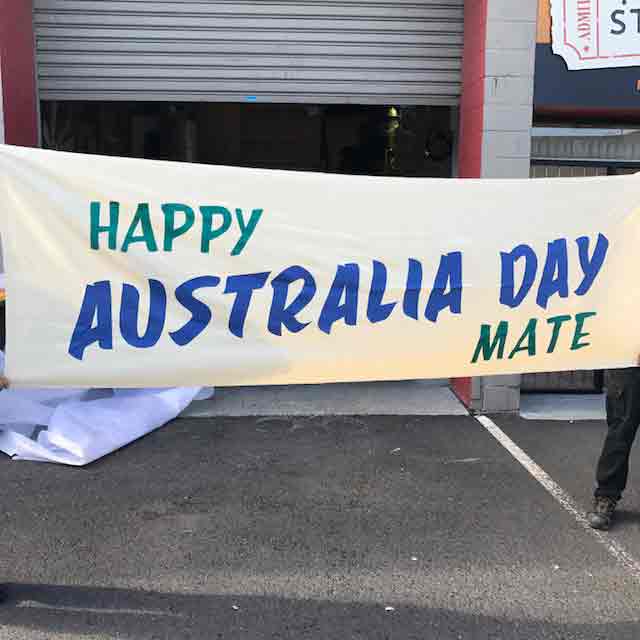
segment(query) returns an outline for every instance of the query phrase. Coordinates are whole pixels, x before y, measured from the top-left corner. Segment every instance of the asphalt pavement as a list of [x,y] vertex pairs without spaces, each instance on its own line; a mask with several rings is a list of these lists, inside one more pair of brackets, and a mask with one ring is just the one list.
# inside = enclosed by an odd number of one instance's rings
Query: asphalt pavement
[[[579,523],[471,416],[308,417],[181,419],[84,470],[0,459],[1,501],[0,572],[9,584],[10,601],[0,607],[0,639],[248,639],[422,640],[431,639],[630,639],[640,637],[640,577],[633,569],[615,559],[609,547]],[[603,423],[534,422],[494,415],[494,422],[537,462],[581,507],[588,505],[593,483],[593,469],[604,431]],[[608,535],[634,558],[640,558],[640,458],[635,453],[631,484],[617,528]]]

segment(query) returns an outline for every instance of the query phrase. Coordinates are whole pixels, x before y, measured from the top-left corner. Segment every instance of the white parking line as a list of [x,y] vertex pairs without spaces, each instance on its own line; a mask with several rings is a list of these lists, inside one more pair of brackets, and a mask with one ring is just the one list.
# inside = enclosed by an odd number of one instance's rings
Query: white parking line
[[475,418],[546,490],[580,525],[591,533],[605,547],[609,554],[613,557],[631,573],[636,580],[640,581],[640,564],[619,542],[602,532],[591,528],[586,517],[571,496],[567,493],[532,459],[495,424],[491,419],[485,416],[479,415]]
[[182,614],[161,610],[132,609],[116,608],[106,608],[78,606],[52,605],[35,601],[23,601],[15,605],[19,608],[27,608],[51,610],[60,612],[83,613],[89,613],[109,615],[133,615],[140,616],[144,615],[148,616],[181,618],[186,617]]

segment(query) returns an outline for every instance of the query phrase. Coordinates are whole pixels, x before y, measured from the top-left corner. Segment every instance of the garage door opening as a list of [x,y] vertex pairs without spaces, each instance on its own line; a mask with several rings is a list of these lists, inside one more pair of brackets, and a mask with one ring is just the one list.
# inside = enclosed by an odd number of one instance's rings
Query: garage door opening
[[44,101],[41,106],[43,148],[66,151],[234,166],[353,174],[451,178],[453,141],[450,107],[413,107],[337,105],[136,102]]

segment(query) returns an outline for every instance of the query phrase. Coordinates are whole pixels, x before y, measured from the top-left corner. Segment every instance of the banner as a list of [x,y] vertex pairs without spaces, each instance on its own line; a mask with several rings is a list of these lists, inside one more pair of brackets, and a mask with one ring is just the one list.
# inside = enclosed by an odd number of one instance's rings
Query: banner
[[564,59],[570,70],[623,67],[636,66],[640,64],[640,0],[551,0],[551,12],[553,28],[553,51]]
[[7,375],[17,386],[144,387],[274,384],[413,379],[630,366],[640,354],[638,265],[640,260],[640,179],[634,176],[502,181],[386,178],[259,170],[91,156],[0,146],[0,222],[7,274]]

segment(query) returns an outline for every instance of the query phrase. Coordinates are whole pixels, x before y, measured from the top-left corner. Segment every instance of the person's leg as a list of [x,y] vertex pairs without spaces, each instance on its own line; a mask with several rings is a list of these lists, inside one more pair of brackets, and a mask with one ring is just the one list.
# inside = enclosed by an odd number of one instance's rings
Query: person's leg
[[[5,351],[6,333],[5,310],[5,301],[0,299],[0,351]],[[8,382],[6,378],[0,373],[0,391],[4,388],[8,387]]]
[[594,509],[589,514],[590,523],[596,528],[608,528],[616,505],[626,487],[629,467],[629,457],[640,420],[640,368],[611,370],[608,382],[606,404],[608,430],[596,471],[597,488],[594,493]]
[[[6,330],[5,317],[5,301],[0,299],[0,350],[4,351],[5,347],[6,338],[5,334]],[[0,603],[5,601],[7,598],[7,592],[4,585],[0,584]],[[8,387],[8,380],[0,374],[0,393],[3,389]]]
[[601,455],[598,463],[596,476],[597,482],[596,496],[607,497],[619,500],[626,486],[629,467],[629,458],[634,439],[640,422],[640,368],[611,371],[607,393],[607,418],[608,430]]
[[6,327],[5,310],[6,304],[5,300],[0,299],[0,351],[5,351],[6,333]]

